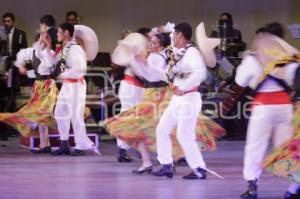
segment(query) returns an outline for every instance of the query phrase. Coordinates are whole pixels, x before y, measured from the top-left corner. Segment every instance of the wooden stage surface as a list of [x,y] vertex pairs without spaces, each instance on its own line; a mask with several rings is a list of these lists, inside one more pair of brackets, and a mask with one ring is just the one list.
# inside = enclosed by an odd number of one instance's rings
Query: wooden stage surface
[[[149,175],[137,176],[132,174],[131,171],[139,166],[140,160],[136,160],[132,163],[118,163],[115,157],[116,149],[116,145],[113,141],[100,143],[100,150],[103,156],[96,156],[92,154],[88,154],[83,157],[71,157],[67,156],[59,157],[55,157],[47,155],[36,155],[29,153],[27,149],[21,148],[18,144],[17,139],[13,138],[11,141],[7,142],[0,141],[0,145],[6,144],[7,147],[0,146],[0,199],[33,199],[37,198],[46,199],[105,199],[109,198],[120,199],[217,199],[238,199],[240,194],[246,189],[246,183],[242,178],[243,154],[244,141],[220,141],[218,151],[212,152],[203,152],[208,168],[217,172],[224,176],[226,180],[221,180],[209,174],[207,180],[195,180],[190,181],[181,179],[181,177],[190,171],[187,167],[181,166],[177,168],[176,176],[172,179],[160,178]],[[266,172],[262,176],[259,185],[259,198],[269,199],[282,198],[284,193],[288,186],[288,182],[284,178],[275,177]]]

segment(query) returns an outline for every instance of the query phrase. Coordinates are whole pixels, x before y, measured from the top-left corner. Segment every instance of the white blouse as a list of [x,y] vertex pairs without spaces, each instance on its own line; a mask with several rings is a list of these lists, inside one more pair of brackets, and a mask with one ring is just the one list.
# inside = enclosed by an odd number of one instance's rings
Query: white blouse
[[21,49],[17,55],[17,58],[14,64],[18,68],[23,66],[28,62],[33,60],[33,53],[35,53],[35,55],[41,62],[38,68],[37,72],[41,75],[49,75],[50,73],[50,68],[52,67],[53,61],[54,51],[51,49],[42,49],[42,48],[39,42],[35,42],[33,46],[25,49]]
[[146,63],[143,63],[135,59],[133,59],[130,66],[134,73],[141,78],[142,78],[150,82],[165,81],[166,79],[167,63],[165,51],[162,51],[158,53],[150,53],[150,54],[147,58]]

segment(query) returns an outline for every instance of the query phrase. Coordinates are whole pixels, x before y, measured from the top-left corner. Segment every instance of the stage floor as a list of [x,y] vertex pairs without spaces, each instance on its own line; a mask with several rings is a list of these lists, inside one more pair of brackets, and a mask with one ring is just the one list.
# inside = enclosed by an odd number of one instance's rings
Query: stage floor
[[[0,199],[33,199],[37,198],[44,199],[100,199],[115,198],[128,199],[132,198],[137,199],[212,199],[238,199],[240,194],[245,191],[246,185],[242,178],[243,152],[244,141],[220,141],[218,151],[212,152],[204,152],[204,156],[209,169],[216,171],[225,177],[224,181],[210,174],[206,180],[198,180],[190,181],[181,179],[181,177],[190,171],[187,167],[181,166],[177,168],[176,176],[172,179],[160,178],[149,175],[137,176],[132,174],[131,171],[139,166],[141,160],[137,160],[132,163],[118,163],[115,158],[116,146],[114,142],[108,142],[100,143],[100,149],[103,156],[95,156],[92,154],[82,157],[72,157],[66,156],[60,157],[56,157],[45,155],[33,155],[26,150],[18,146],[16,137],[12,141],[6,142],[0,141],[0,145],[5,144],[9,146],[0,148]],[[288,182],[282,178],[272,176],[265,172],[259,184],[259,198],[271,199],[282,198],[285,191],[288,186]]]

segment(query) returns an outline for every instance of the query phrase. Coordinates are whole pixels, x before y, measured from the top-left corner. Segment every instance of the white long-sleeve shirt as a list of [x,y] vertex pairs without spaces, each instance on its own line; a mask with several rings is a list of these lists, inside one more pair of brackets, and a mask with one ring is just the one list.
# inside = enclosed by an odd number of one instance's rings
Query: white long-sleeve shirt
[[[235,81],[239,86],[246,87],[250,87],[254,90],[257,85],[257,83],[262,75],[264,69],[255,57],[251,55],[247,55],[243,60],[241,64],[238,66],[236,74]],[[260,88],[259,91],[262,92],[275,92],[284,90],[284,88],[278,84],[275,80],[271,79],[267,79],[264,83]],[[284,77],[285,82],[289,85],[292,85],[294,77],[295,77],[295,72],[299,64],[295,63],[291,63],[286,66],[286,71]]]
[[86,54],[81,46],[80,46],[73,41],[69,41],[63,48],[62,53],[63,54],[59,53],[57,62],[62,54],[65,58],[66,62],[66,66],[67,66],[65,71],[58,76],[63,79],[66,78],[72,78],[74,79],[79,78],[85,75],[87,70],[87,59]]
[[19,53],[17,54],[17,58],[14,64],[18,67],[18,68],[23,66],[27,63],[25,62],[33,61],[33,53],[35,53],[35,55],[41,62],[38,67],[38,68],[37,72],[41,75],[49,75],[50,73],[50,68],[52,67],[53,61],[54,51],[50,49],[45,48],[43,49],[39,42],[35,42],[33,46],[25,49],[21,49]]
[[193,89],[197,87],[206,79],[207,71],[206,64],[205,64],[200,52],[197,48],[193,47],[189,47],[186,51],[182,58],[178,62],[172,69],[174,73],[183,74],[189,74],[184,78],[180,78],[182,77],[175,76],[173,84],[178,87],[181,91],[188,91]]
[[147,58],[146,63],[143,63],[135,59],[133,59],[130,65],[130,66],[136,75],[150,82],[165,81],[166,79],[166,74],[165,76],[167,69],[166,56],[165,51],[162,51],[158,53],[150,53],[148,57]]

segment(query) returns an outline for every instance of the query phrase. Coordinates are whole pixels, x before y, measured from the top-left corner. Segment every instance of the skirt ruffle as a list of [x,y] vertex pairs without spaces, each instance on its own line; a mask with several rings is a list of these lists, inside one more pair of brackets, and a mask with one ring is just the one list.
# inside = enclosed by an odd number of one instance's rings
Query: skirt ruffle
[[[172,94],[171,90],[166,87],[162,88],[149,88],[144,91],[143,100],[140,104],[111,118],[106,121],[106,128],[111,135],[121,139],[133,147],[137,147],[140,142],[144,142],[150,151],[156,151],[156,128],[160,118],[167,107],[171,98]],[[212,150],[216,149],[216,144],[215,139],[224,135],[224,129],[212,120],[201,114],[200,114],[198,118],[196,132],[196,138],[202,150]],[[181,148],[176,138],[176,130],[175,128],[172,134],[173,153],[174,157],[179,157],[183,155]]]
[[27,137],[33,134],[34,130],[33,129],[37,123],[49,126],[56,126],[55,120],[53,116],[53,111],[56,101],[58,93],[58,89],[57,89],[55,81],[51,79],[46,80],[36,80],[32,88],[32,92],[33,94],[28,103],[21,108],[17,112],[11,113],[0,113],[0,121],[1,121],[13,127],[19,131],[23,136]]
[[294,115],[294,119],[293,123],[294,133],[292,137],[290,138],[285,142],[278,148],[274,150],[271,154],[267,156],[264,162],[264,168],[265,168],[272,173],[279,176],[286,177],[295,182],[300,183],[300,103],[298,103],[295,110]]

